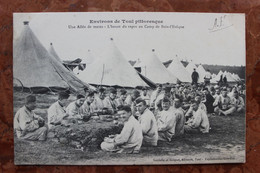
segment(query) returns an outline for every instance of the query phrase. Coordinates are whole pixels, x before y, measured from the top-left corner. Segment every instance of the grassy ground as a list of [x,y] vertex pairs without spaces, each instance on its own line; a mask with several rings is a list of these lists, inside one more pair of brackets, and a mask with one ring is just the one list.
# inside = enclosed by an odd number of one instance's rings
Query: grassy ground
[[[58,143],[53,138],[43,142],[21,141],[15,137],[15,164],[22,164],[91,164],[147,164],[151,163],[164,164],[174,163],[176,164],[205,162],[209,163],[220,162],[227,162],[244,161],[245,139],[245,118],[244,114],[239,114],[231,117],[215,116],[209,116],[211,129],[209,134],[186,134],[183,136],[175,139],[171,142],[159,142],[158,147],[142,147],[140,154],[127,154],[107,153],[98,149],[88,148],[84,151],[78,150],[70,146]],[[36,113],[37,113],[46,119],[46,109],[56,100],[57,96],[44,94],[46,95],[37,95],[38,103],[38,109],[36,109]],[[14,93],[14,114],[23,104],[23,100],[26,94],[22,93]]]

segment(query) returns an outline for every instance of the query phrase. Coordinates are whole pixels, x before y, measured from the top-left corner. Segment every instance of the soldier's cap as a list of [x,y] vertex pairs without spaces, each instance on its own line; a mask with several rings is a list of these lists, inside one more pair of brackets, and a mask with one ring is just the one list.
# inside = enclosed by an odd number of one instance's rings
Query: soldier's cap
[[89,91],[86,95],[86,97],[90,97],[94,96],[95,92],[93,91]]
[[146,87],[142,87],[142,90],[148,90],[148,88]]
[[209,91],[208,88],[204,87],[206,88],[203,88],[203,91]]
[[85,98],[82,94],[78,94],[77,97],[77,99]]
[[124,89],[121,89],[120,92],[121,95],[124,95],[128,92]]
[[170,99],[168,97],[164,97],[162,100],[162,102],[166,103],[164,102],[170,102]]
[[68,99],[70,95],[69,94],[69,93],[62,91],[61,93],[60,91],[58,95],[59,99],[59,100]]
[[111,87],[109,90],[110,93],[116,94],[117,92],[115,88]]
[[98,92],[102,93],[106,91],[105,90],[103,87],[100,87],[98,90]]
[[170,92],[171,91],[171,87],[169,86],[164,86],[163,90],[167,92]]
[[138,96],[140,96],[140,92],[138,90],[134,90],[133,93],[133,95]]
[[29,95],[25,98],[25,102],[26,104],[35,102],[36,101],[36,97],[33,95]]

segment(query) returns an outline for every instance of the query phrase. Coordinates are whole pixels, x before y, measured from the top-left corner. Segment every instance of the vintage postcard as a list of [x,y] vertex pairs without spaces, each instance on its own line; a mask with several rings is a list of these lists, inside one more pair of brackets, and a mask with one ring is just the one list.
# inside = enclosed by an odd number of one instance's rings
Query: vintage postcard
[[157,13],[145,12],[83,12],[79,13],[13,13],[13,97],[14,139],[15,165],[144,165],[179,164],[238,163],[245,163],[245,59],[245,15],[228,13],[175,13],[161,12]]

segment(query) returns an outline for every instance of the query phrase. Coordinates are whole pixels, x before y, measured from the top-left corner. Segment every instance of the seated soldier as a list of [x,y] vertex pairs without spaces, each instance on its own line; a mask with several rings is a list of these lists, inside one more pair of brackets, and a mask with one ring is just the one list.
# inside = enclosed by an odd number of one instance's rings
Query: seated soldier
[[[199,103],[199,108],[205,112],[207,115],[207,109],[204,103],[201,102],[201,97],[200,96],[196,96],[193,101],[194,103],[194,101],[198,103]],[[191,103],[189,106],[189,108],[185,115],[186,119],[190,118],[192,116],[193,108]]]
[[234,113],[235,109],[236,109],[232,102],[231,103],[231,98],[227,95],[227,91],[226,88],[223,88],[222,91],[222,93],[214,103],[213,105],[219,105],[213,110],[219,115],[232,115],[230,114]]
[[93,104],[94,98],[94,92],[91,92],[87,93],[85,101],[81,107],[80,106],[80,111],[84,118],[88,119],[92,116],[91,115],[94,111],[91,106],[92,102]]
[[115,88],[110,88],[109,91],[109,95],[105,98],[103,104],[104,102],[104,108],[107,108],[111,113],[112,114],[116,113],[117,109],[115,100],[116,98],[117,92]]
[[237,89],[239,96],[241,96],[243,99],[246,93],[245,92],[245,88],[244,90],[242,85],[238,85]]
[[118,113],[121,117],[123,122],[124,122],[124,126],[120,134],[114,135],[110,135],[109,137],[105,137],[104,142],[101,143],[101,149],[105,151],[113,151],[131,153],[139,153],[140,148],[141,148],[143,137],[142,132],[142,128],[139,122],[132,116],[132,112],[130,107],[128,106],[120,106],[119,109]]
[[162,90],[162,85],[161,84],[157,85],[157,86],[156,90],[153,91],[150,98],[150,107],[155,108],[155,102],[157,98],[160,94]]
[[173,100],[171,93],[171,88],[168,86],[164,86],[162,90],[162,92],[160,92],[160,93],[157,97],[154,103],[155,103],[155,110],[159,109],[157,110],[161,111],[162,108],[160,106],[162,105],[160,104],[162,99],[166,97],[170,100],[171,107],[172,105],[172,98]]
[[142,90],[142,92],[140,96],[142,99],[146,101],[146,105],[150,105],[150,97],[148,93],[148,91],[146,87],[143,87]]
[[44,125],[44,119],[37,115],[32,111],[36,108],[36,97],[32,95],[30,95],[25,98],[25,106],[19,109],[15,115],[14,120],[14,129],[16,132],[18,139],[31,140],[35,141],[38,140],[42,141],[46,139],[47,129]]
[[207,113],[214,113],[214,109],[213,104],[215,100],[208,90],[208,88],[205,88],[204,87],[203,92],[205,96],[205,98],[204,103],[206,107]]
[[184,134],[184,125],[186,120],[185,117],[184,112],[181,106],[182,106],[182,100],[178,98],[175,98],[174,101],[174,112],[173,110],[174,122],[173,127],[175,127],[175,130],[174,137]]
[[218,99],[219,96],[221,95],[220,90],[217,86],[215,90],[215,95],[213,95],[213,96],[215,100]]
[[198,101],[194,101],[194,102],[191,107],[192,107],[192,117],[186,122],[184,127],[185,133],[208,133],[210,128],[209,123],[209,121],[206,112],[202,110],[201,109],[199,106],[200,103]]
[[139,115],[138,119],[142,127],[143,137],[143,145],[146,145],[157,146],[158,136],[158,129],[155,117],[153,113],[147,108],[147,104],[146,101],[140,98],[136,100],[136,106],[140,116]]
[[63,120],[65,120],[69,115],[67,114],[65,108],[63,107],[67,104],[69,96],[71,96],[68,93],[64,92],[60,92],[58,96],[58,101],[57,101],[50,106],[47,112],[48,114],[48,124],[49,130],[53,128],[54,126],[58,125],[63,124]]
[[138,117],[139,116],[137,112],[136,111],[136,105],[135,101],[139,98],[140,98],[140,92],[138,90],[134,90],[127,98],[126,100],[126,104],[130,106],[132,111],[132,115],[135,117]]
[[196,96],[194,100],[199,103],[199,108],[204,111],[205,111],[206,115],[207,113],[207,108],[205,104],[203,103],[202,103],[201,99],[202,101],[201,96]]
[[227,94],[230,98],[233,94],[232,92],[232,88],[233,87],[229,86],[224,87],[227,89]]
[[240,96],[239,95],[238,91],[234,91],[233,96],[231,99],[231,103],[235,106],[236,110],[235,108],[235,112],[243,112],[245,109],[245,104],[243,98]]
[[115,102],[116,100],[116,105],[117,107],[121,106],[126,105],[126,102],[125,102],[127,95],[127,91],[124,89],[122,89],[120,90],[120,94],[119,98],[116,99]]
[[76,119],[81,120],[83,119],[83,115],[80,109],[80,108],[83,104],[85,100],[85,97],[83,95],[79,94],[78,96],[77,94],[77,100],[72,102],[67,106],[66,111],[66,113],[70,116],[67,118],[72,119]]
[[94,100],[91,104],[91,109],[95,112],[101,111],[104,107],[105,90],[104,88],[103,88],[99,88],[98,93],[94,98]]
[[216,87],[216,90],[215,88],[215,86],[213,90],[212,88],[213,91],[211,95],[213,96],[214,100],[213,104],[214,110],[218,105],[217,99],[218,100],[220,96],[220,92],[219,88]]
[[165,141],[171,141],[171,140],[175,133],[175,128],[174,123],[176,126],[175,118],[173,114],[174,114],[174,108],[170,106],[171,104],[170,100],[167,98],[163,98],[162,101],[162,111],[158,113],[157,118],[158,133],[159,137],[158,140]]
[[127,96],[126,100],[125,101],[127,105],[132,106],[136,99],[137,100],[140,96],[140,92],[137,90],[133,90],[131,94]]
[[182,109],[186,112],[189,110],[192,99],[193,101],[195,97],[195,92],[193,91],[191,91],[186,98],[183,98],[183,95],[175,94],[175,95],[174,97],[179,99],[182,100]]

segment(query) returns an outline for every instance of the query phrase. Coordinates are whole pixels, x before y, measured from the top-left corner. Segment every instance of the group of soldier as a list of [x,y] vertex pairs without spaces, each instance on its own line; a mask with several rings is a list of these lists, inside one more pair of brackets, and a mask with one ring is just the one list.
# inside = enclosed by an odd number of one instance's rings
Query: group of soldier
[[124,89],[116,89],[112,87],[105,89],[100,87],[97,92],[90,91],[86,91],[85,95],[78,94],[74,101],[70,102],[70,95],[66,92],[60,92],[58,96],[58,100],[49,107],[47,113],[47,124],[42,117],[35,114],[34,110],[37,104],[35,95],[30,95],[25,98],[25,105],[16,112],[14,119],[14,126],[18,139],[33,140],[46,140],[47,133],[51,131],[60,125],[69,125],[64,122],[83,122],[95,117],[100,114],[118,114],[120,117],[120,122],[124,125],[120,134],[112,134],[105,138],[101,145],[101,149],[105,151],[120,152],[139,153],[141,146],[151,146],[156,147],[159,141],[171,141],[185,133],[209,133],[210,127],[208,116],[211,115],[221,116],[234,115],[238,112],[243,112],[245,108],[244,101],[245,92],[244,85],[235,85],[231,87],[223,87],[206,85],[176,84],[174,85],[167,84],[163,85],[158,85],[155,90],[149,91],[147,87],[140,90],[135,89],[130,92]]

